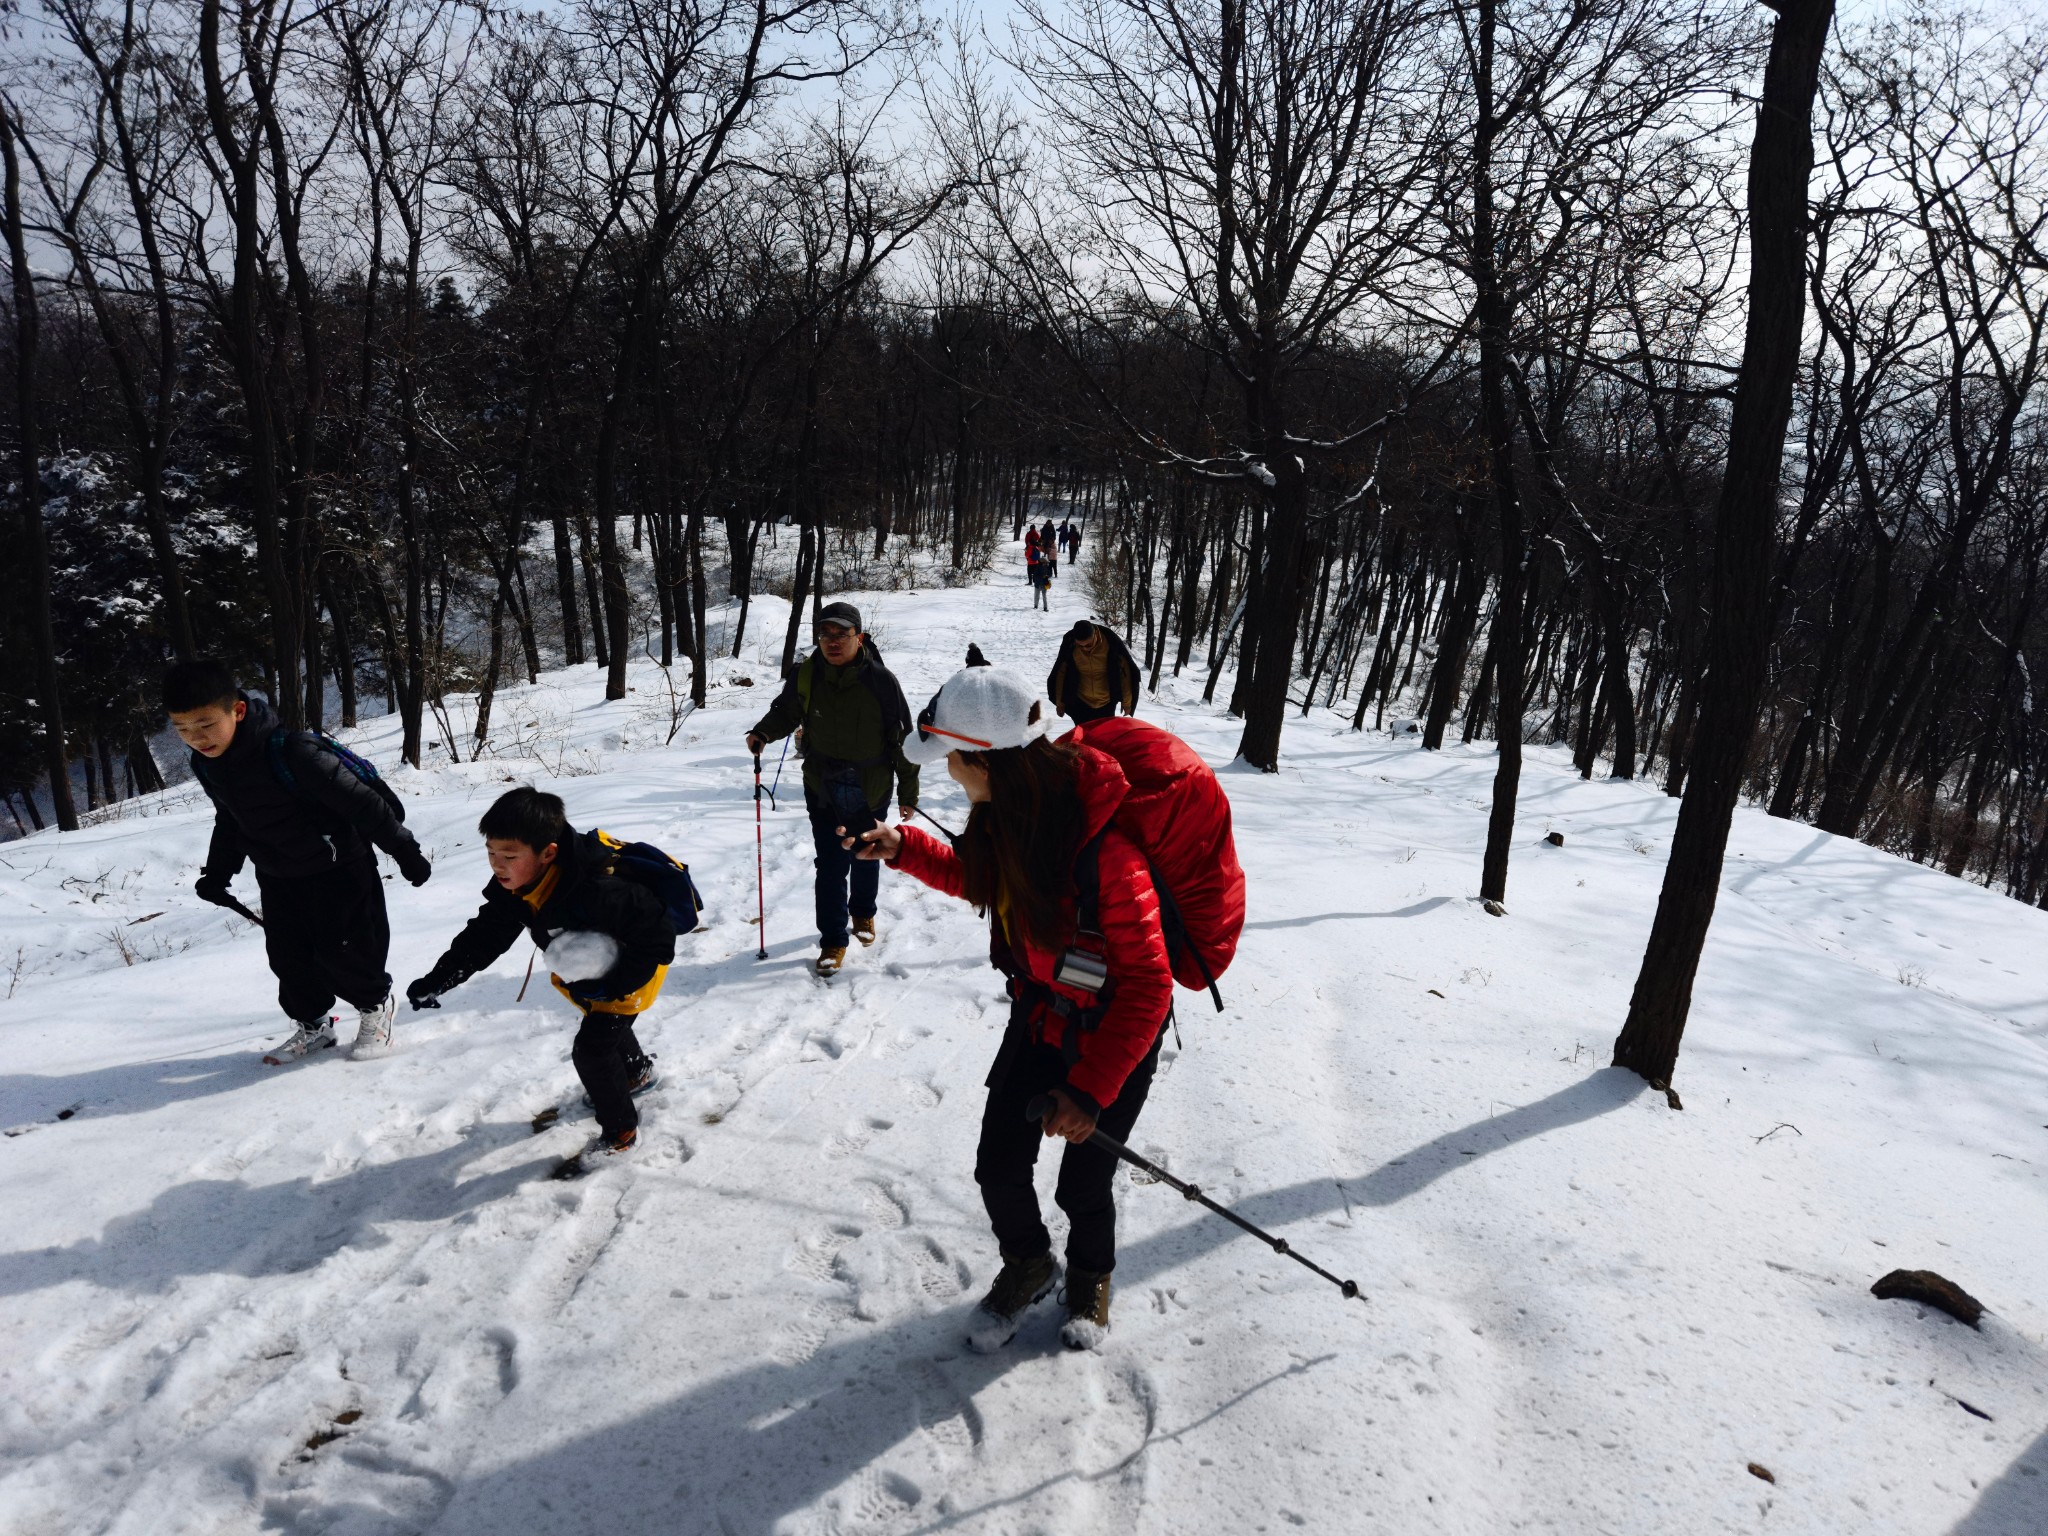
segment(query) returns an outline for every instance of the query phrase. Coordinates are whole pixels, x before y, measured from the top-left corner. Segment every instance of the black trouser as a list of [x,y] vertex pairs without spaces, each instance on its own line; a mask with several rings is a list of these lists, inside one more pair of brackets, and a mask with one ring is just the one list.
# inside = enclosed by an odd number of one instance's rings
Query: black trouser
[[845,948],[849,940],[849,918],[872,919],[877,912],[880,862],[857,860],[854,853],[842,847],[837,828],[843,825],[858,829],[870,817],[879,823],[887,806],[869,806],[857,776],[831,778],[817,788],[806,785],[806,805],[814,838],[815,860],[815,915],[821,948]]
[[1114,716],[1117,708],[1115,696],[1100,706],[1089,705],[1076,691],[1070,693],[1065,701],[1064,712],[1076,724],[1085,724]]
[[[986,1082],[989,1092],[983,1119],[975,1173],[999,1246],[1006,1257],[1033,1257],[1049,1251],[1051,1240],[1041,1214],[1032,1174],[1044,1136],[1040,1125],[1024,1118],[1029,1100],[1065,1082],[1065,1062],[1060,1049],[1031,1040],[1028,1026],[1013,1017]],[[1069,1219],[1068,1268],[1099,1274],[1112,1272],[1115,1260],[1115,1215],[1112,1181],[1119,1159],[1098,1144],[1065,1144],[1054,1200]],[[1146,1100],[1157,1062],[1161,1039],[1156,1037],[1148,1054],[1135,1066],[1115,1101],[1102,1111],[1097,1127],[1120,1142],[1127,1139]]]
[[638,1126],[639,1116],[629,1086],[649,1063],[633,1029],[636,1016],[586,1012],[572,1047],[572,1062],[591,1101],[599,1127],[607,1138],[614,1139]]
[[269,963],[279,982],[278,1000],[287,1016],[299,1022],[327,1018],[338,996],[359,1008],[374,1008],[390,994],[390,977],[385,968],[391,936],[382,887],[374,857],[367,856],[309,876],[290,878],[257,874],[263,905],[265,946]]

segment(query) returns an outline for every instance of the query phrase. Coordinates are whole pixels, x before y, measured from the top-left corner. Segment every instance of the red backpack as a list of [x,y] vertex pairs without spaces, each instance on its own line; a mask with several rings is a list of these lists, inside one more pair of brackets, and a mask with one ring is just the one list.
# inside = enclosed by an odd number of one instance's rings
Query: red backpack
[[[1230,804],[1216,775],[1188,744],[1159,726],[1130,717],[1104,719],[1078,728],[1068,737],[1116,760],[1131,787],[1112,823],[1135,843],[1150,866],[1175,981],[1186,988],[1209,991],[1219,1012],[1224,1004],[1215,983],[1233,959],[1245,922],[1245,878],[1234,848]],[[1076,863],[1082,929],[1095,929],[1098,895],[1095,847],[1091,844]]]

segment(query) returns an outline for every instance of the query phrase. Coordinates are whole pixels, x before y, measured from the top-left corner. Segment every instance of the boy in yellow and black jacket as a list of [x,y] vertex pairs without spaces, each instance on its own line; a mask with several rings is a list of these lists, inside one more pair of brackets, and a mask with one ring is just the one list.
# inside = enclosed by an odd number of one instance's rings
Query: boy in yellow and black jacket
[[561,798],[523,785],[498,798],[480,820],[493,873],[483,905],[426,975],[410,984],[406,994],[415,1009],[438,1006],[438,998],[501,956],[525,932],[549,959],[554,986],[584,1013],[571,1056],[595,1112],[602,1136],[591,1151],[604,1157],[629,1150],[637,1140],[638,1115],[633,1096],[652,1084],[652,1067],[633,1030],[634,1019],[655,1001],[675,952],[675,926],[661,900],[647,886],[613,872],[620,844],[598,831],[578,833],[568,822]]

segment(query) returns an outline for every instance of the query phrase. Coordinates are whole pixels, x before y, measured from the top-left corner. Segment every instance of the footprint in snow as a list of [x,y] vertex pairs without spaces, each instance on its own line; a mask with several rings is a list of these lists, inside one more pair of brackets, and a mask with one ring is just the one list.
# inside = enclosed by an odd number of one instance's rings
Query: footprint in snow
[[828,1159],[839,1160],[852,1156],[865,1148],[875,1135],[893,1129],[893,1121],[878,1117],[866,1117],[849,1122],[846,1127],[829,1139],[825,1145],[824,1154]]
[[911,1245],[911,1261],[917,1273],[920,1289],[935,1300],[948,1301],[960,1296],[968,1286],[971,1276],[965,1263],[951,1258],[940,1244],[929,1237],[922,1237]]
[[878,1226],[893,1230],[907,1226],[909,1215],[907,1208],[885,1185],[876,1180],[862,1179],[858,1184],[862,1208]]
[[912,1077],[898,1078],[898,1085],[914,1106],[925,1111],[938,1107],[943,1099],[943,1093],[932,1080]]

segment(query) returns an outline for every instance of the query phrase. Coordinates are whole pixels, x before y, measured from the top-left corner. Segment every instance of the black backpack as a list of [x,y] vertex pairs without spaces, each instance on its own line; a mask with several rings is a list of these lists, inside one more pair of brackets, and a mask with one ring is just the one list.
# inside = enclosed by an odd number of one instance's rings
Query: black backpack
[[[373,764],[321,729],[302,733],[312,739],[315,749],[336,757],[356,779],[372,788],[400,824],[405,821],[405,810],[402,802]],[[287,728],[279,727],[271,732],[266,743],[266,759],[275,781],[295,792],[301,792],[302,788],[286,757],[285,747],[292,734]],[[194,765],[204,788],[208,777],[203,766]]]
[[704,901],[690,874],[688,866],[652,844],[640,841],[624,842],[599,829],[593,834],[610,853],[609,873],[646,887],[661,901],[678,936],[695,930],[699,925]]

